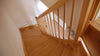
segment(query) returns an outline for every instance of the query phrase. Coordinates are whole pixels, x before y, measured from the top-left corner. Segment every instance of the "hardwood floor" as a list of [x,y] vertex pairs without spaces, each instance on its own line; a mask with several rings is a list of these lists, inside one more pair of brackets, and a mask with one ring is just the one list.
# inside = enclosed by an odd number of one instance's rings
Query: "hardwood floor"
[[[30,26],[28,27],[22,28],[20,29],[22,36],[24,46],[24,48],[25,46],[24,51],[25,49],[28,55],[26,56],[75,56],[74,53],[78,51],[76,49],[75,51],[75,47],[77,49],[75,46],[74,48],[69,45],[64,45],[63,42],[62,42],[58,40],[53,39],[49,36],[41,33],[41,32],[37,26]],[[81,53],[80,51],[79,53]],[[82,56],[81,54],[80,56]],[[79,46],[78,47],[79,49]]]

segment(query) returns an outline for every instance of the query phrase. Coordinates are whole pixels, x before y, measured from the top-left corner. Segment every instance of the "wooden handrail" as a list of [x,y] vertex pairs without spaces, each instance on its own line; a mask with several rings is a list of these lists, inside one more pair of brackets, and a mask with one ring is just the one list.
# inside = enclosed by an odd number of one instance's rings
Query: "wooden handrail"
[[[58,32],[58,35],[60,39],[60,28],[59,28],[59,25],[60,25],[59,23],[61,23],[59,22],[60,20],[59,20],[59,9],[61,6],[64,6],[64,8],[63,9],[64,11],[63,11],[63,39],[64,39],[64,27],[65,27],[65,19],[67,19],[65,18],[65,13],[67,13],[65,12],[66,10],[64,10],[67,9],[65,8],[66,6],[65,4],[66,4],[67,0],[64,0],[62,1],[62,0],[59,0],[54,5],[44,12],[44,13],[42,13],[41,15],[36,18],[37,20],[40,19],[46,15],[46,14],[49,21],[48,22],[49,22],[49,27],[50,29],[49,30],[50,30],[50,35],[53,35],[54,36],[55,35],[57,37],[57,32]],[[87,5],[88,5],[89,2],[90,1],[84,0],[85,2],[83,2],[83,5],[82,8],[84,8],[85,7],[86,9],[85,10],[82,10],[81,15],[80,15],[79,23],[76,31],[76,29],[75,40],[78,40],[78,38],[80,36],[80,32],[82,30],[82,26],[84,22],[81,21],[86,21],[84,19],[81,19],[86,17],[83,17],[83,14],[86,14],[87,10],[86,10],[87,8],[86,7],[88,7]],[[74,7],[75,7],[75,0],[73,0],[73,2],[72,2],[71,18],[70,18],[70,26],[69,26],[68,40],[70,39],[71,28],[72,28],[73,14],[74,13]],[[58,31],[56,31],[56,29],[55,29],[55,21],[54,20],[56,20],[54,16],[54,11],[57,10],[57,13],[56,13],[58,18],[57,19],[58,20]],[[54,31],[53,31],[52,21],[54,23]],[[53,16],[53,20],[51,20],[51,16]],[[53,12],[53,14],[51,15],[51,12]],[[86,16],[86,15],[84,15],[84,16]],[[82,13],[84,13],[82,14]],[[55,33],[54,32],[55,31]],[[87,2],[86,1],[87,1]],[[86,5],[87,4],[87,5]]]
[[[65,2],[66,4],[67,0],[62,0],[64,1],[58,0],[55,4],[43,13],[35,19],[38,19],[36,20],[41,19],[41,17],[45,16],[45,15],[49,14],[49,19],[47,15],[48,20],[50,20],[50,25],[49,25],[51,32],[50,34],[52,35],[52,33],[54,37],[54,35],[53,31],[54,33],[53,28],[51,20],[52,22],[51,17],[52,16],[53,16],[53,20],[54,24],[55,24],[54,19],[54,11],[57,10],[57,15],[58,19],[57,17],[58,23],[58,36],[60,39],[60,31],[59,24],[60,26],[59,22],[60,24],[59,19],[59,8],[62,6],[64,6],[64,10],[63,15],[64,13],[63,18],[64,16],[63,23],[63,40],[64,38],[64,34],[65,20]],[[68,39],[70,38],[70,34],[72,25],[73,15],[74,7],[75,3],[74,5],[75,1],[73,0],[72,7],[71,17],[70,24],[69,32]],[[57,38],[56,30],[55,31],[55,34]],[[53,15],[52,14],[51,16],[51,12],[53,12]],[[54,25],[54,30],[55,28],[55,27]],[[51,27],[50,28],[50,26],[51,26]]]
[[62,2],[62,0],[58,0],[55,4],[43,13],[39,16],[36,18],[38,19],[51,12],[52,11],[56,10],[57,9],[67,2],[67,0],[63,0]]

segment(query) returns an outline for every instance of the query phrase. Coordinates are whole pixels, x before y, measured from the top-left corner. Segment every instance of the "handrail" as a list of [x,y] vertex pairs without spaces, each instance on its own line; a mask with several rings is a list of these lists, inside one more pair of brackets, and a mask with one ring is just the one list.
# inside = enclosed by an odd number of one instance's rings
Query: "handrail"
[[67,2],[67,0],[63,0],[62,2],[62,0],[58,0],[55,4],[43,13],[39,16],[36,18],[38,19],[47,14],[50,13],[50,12],[55,10],[62,6],[63,4]]
[[[48,26],[49,29],[48,30],[45,26],[44,29],[41,31],[45,31],[46,28],[48,31],[49,32],[46,31],[48,35],[54,35],[52,36],[58,38],[59,35],[59,40],[62,36],[64,40],[65,38],[65,36],[68,35],[67,39],[68,37],[68,42],[70,40],[71,42],[71,35],[72,37],[71,33],[72,29],[71,29],[73,25],[72,24],[74,11],[76,8],[75,0],[73,0],[71,4],[72,4],[70,19],[70,25],[67,27],[70,27],[66,29],[70,29],[66,31],[69,31],[67,35],[65,31],[67,30],[64,30],[65,26],[65,23],[67,26],[66,22],[67,24],[66,19],[68,19],[64,17],[66,17],[66,12],[67,8],[66,10],[67,6],[66,8],[67,3],[66,5],[67,0],[58,0],[55,4],[43,13],[39,16],[37,17],[36,18],[38,24],[40,22],[37,20],[42,20],[42,17],[46,17],[43,19],[47,19],[47,21],[46,25],[47,23],[46,27],[48,24],[49,28]],[[91,1],[93,0],[83,0],[82,8],[79,17],[80,15],[77,28],[75,33],[75,37],[74,40],[76,44],[80,35],[81,36],[85,27],[86,23],[88,20],[88,16],[90,12],[92,6]],[[61,31],[59,27],[60,25],[60,19],[59,21],[60,18],[59,13],[60,15],[59,10],[59,9],[62,5],[63,7],[63,26],[62,31]],[[61,32],[63,31],[62,35],[60,35],[60,31]],[[52,15],[53,17],[54,18],[51,17]],[[44,22],[43,25],[45,25]],[[53,30],[54,27],[54,32]],[[40,24],[42,24],[41,22]],[[57,27],[58,25],[58,29]],[[56,13],[55,12],[56,10]],[[55,16],[56,15],[56,18]],[[51,34],[48,34],[49,33]]]
[[[46,25],[49,24],[49,29],[47,29],[49,31],[50,35],[53,35],[54,37],[58,37],[60,38],[63,37],[64,40],[64,34],[68,35],[68,40],[70,40],[71,39],[71,36],[70,35],[71,35],[71,31],[73,30],[71,28],[72,28],[73,14],[74,14],[74,9],[76,9],[74,8],[75,7],[75,0],[72,1],[72,8],[71,8],[72,10],[71,10],[70,24],[68,29],[69,29],[69,31],[68,34],[66,34],[66,32],[64,33],[65,22],[67,18],[65,18],[65,14],[67,13],[65,11],[66,11],[66,8],[65,7],[66,7],[67,0],[59,0],[51,7],[39,16],[40,16],[36,17],[37,23],[39,23],[38,20],[40,20],[41,19],[42,20],[42,17],[47,16],[47,19],[49,23],[46,23]],[[82,33],[83,31],[82,31],[86,23],[86,21],[89,13],[90,7],[92,7],[90,6],[91,5],[90,0],[83,0],[82,9],[80,14],[80,18],[79,19],[78,25],[76,31],[74,40],[75,39],[75,41],[78,41],[78,37],[81,36]],[[63,6],[63,9],[64,11],[63,11],[63,29],[61,29],[59,28],[60,24],[59,24],[60,23],[60,20],[59,20],[60,18],[59,19],[60,15],[59,15],[60,13],[59,13],[59,9],[61,6]],[[57,25],[55,25],[55,21],[59,21],[57,22]],[[61,30],[63,31],[63,33],[61,33]],[[55,14],[57,18],[55,18]],[[53,12],[56,11],[56,13]],[[51,15],[51,12],[52,12],[52,15]],[[53,31],[53,28],[54,28],[54,31]],[[62,35],[59,34],[61,33]],[[52,18],[52,16],[54,17]],[[46,19],[46,17],[44,19]],[[45,24],[43,24],[44,26]],[[43,29],[43,31],[45,30]],[[43,27],[46,28],[46,27]],[[52,19],[54,19],[52,20]],[[52,23],[54,23],[52,24]],[[57,26],[55,27],[55,26]],[[55,34],[54,33],[55,32]],[[56,33],[56,32],[58,32]],[[90,6],[90,7],[89,7]],[[41,23],[42,24],[42,23]],[[53,26],[54,26],[54,27]],[[56,29],[57,29],[57,30]],[[54,36],[55,35],[55,36]]]

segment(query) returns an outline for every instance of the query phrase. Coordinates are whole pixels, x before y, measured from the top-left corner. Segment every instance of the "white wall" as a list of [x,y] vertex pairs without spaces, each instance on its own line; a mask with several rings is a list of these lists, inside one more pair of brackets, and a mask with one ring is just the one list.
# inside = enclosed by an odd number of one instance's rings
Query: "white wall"
[[11,18],[13,17],[10,17],[8,13],[4,10],[1,8],[0,9],[0,56],[25,56],[24,53],[24,51],[21,37],[19,30],[12,20]]
[[[6,11],[11,18],[14,22],[18,28],[24,27],[27,26],[35,24],[34,23],[32,20],[36,18],[35,17],[36,13],[35,15],[33,4],[35,4],[31,2],[35,2],[31,0],[25,1],[27,0],[0,0],[1,4],[1,7],[0,8],[1,8]],[[29,3],[29,1],[30,1],[30,2]],[[35,9],[35,11],[36,11],[36,10]],[[36,24],[36,21],[35,22]]]
[[29,21],[29,24],[33,24],[33,25],[38,23],[36,21],[35,18],[38,14],[38,12],[36,8],[38,7],[36,7],[37,5],[35,0],[19,0],[19,1],[22,5],[23,9],[25,12],[27,16],[27,21]]

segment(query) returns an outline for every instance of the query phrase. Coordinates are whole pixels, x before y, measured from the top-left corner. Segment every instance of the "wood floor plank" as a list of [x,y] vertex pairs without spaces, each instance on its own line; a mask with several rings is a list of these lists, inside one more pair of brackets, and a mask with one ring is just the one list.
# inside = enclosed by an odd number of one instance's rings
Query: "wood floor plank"
[[56,47],[49,55],[50,56],[61,56],[62,52],[64,48],[64,44],[63,46],[62,43],[59,43]]
[[74,56],[74,53],[73,48],[69,47],[71,46],[66,46],[68,47],[65,47],[63,51],[62,56]]
[[29,39],[26,41],[25,42],[26,47],[29,53],[37,47],[42,45],[50,40],[49,38],[44,38],[46,39],[42,38],[38,39],[40,38],[35,39],[37,38],[33,39]]
[[49,52],[56,47],[57,43],[56,41],[52,40],[51,41],[45,44],[34,49],[30,55],[31,56],[41,56],[39,55],[44,56],[48,56]]

